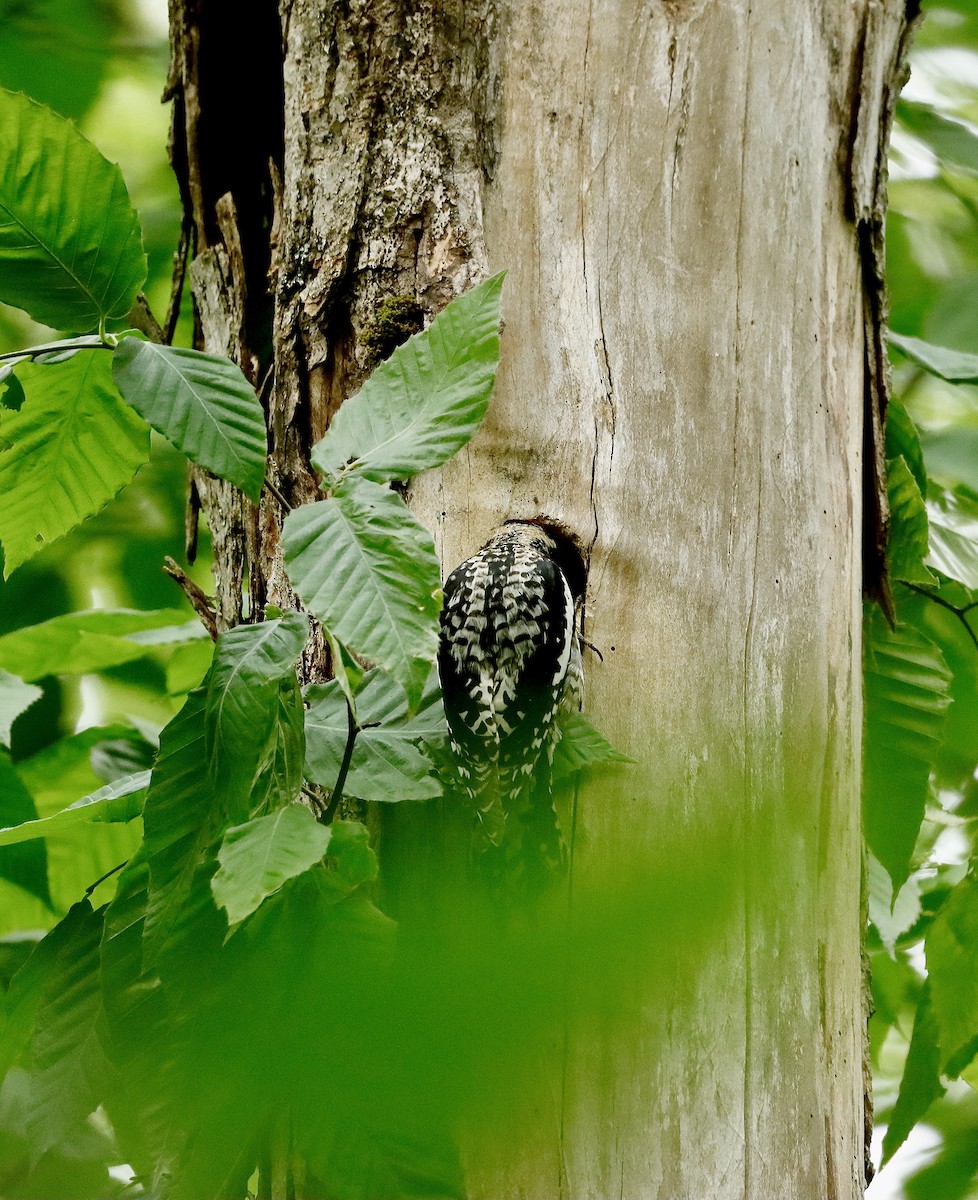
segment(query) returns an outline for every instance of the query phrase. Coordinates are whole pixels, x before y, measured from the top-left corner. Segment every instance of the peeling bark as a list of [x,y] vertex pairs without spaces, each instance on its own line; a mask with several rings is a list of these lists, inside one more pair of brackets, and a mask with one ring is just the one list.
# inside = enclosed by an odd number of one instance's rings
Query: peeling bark
[[[271,483],[293,505],[317,495],[308,452],[384,348],[489,272],[506,266],[504,361],[486,426],[456,461],[413,482],[409,496],[433,532],[447,570],[478,546],[501,518],[547,512],[575,529],[589,549],[587,636],[604,654],[590,669],[587,708],[606,733],[640,762],[613,798],[583,789],[574,816],[573,880],[599,875],[622,844],[652,855],[662,828],[723,828],[738,868],[739,910],[701,965],[698,1004],[641,1010],[629,1030],[588,1031],[569,1016],[548,1102],[521,1121],[521,1142],[468,1179],[472,1197],[861,1196],[864,1172],[859,783],[861,582],[883,597],[886,512],[881,433],[887,390],[882,253],[887,138],[916,5],[905,0],[736,0],[723,6],[695,0],[285,0],[253,6],[267,29],[244,66],[221,52],[220,21],[235,19],[229,0],[173,0],[174,161],[195,234],[192,276],[200,345],[239,361],[268,404]],[[265,603],[294,604],[278,551],[282,506],[268,494],[257,509],[232,489],[195,472],[194,484],[215,541],[219,624],[227,626]],[[322,647],[310,651],[307,674],[325,669]],[[256,86],[265,104],[253,129]]]

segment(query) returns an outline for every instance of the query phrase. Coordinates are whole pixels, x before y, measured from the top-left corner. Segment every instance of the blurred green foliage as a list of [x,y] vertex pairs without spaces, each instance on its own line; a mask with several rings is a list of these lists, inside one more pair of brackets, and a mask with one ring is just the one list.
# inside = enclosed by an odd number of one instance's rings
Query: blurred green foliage
[[[900,456],[922,487],[929,523],[931,581],[913,574],[904,560],[894,585],[899,638],[917,642],[917,671],[926,660],[947,683],[929,685],[929,712],[944,709],[943,723],[930,729],[929,780],[913,801],[923,822],[900,835],[908,776],[904,774],[890,786],[867,782],[867,829],[886,821],[888,831],[872,845],[891,868],[899,837],[898,896],[876,857],[870,855],[869,872],[874,1015],[870,1023],[876,1102],[876,1161],[892,1159],[868,1191],[869,1197],[954,1200],[978,1196],[978,1104],[969,1084],[978,1082],[972,1063],[978,1015],[973,997],[978,913],[972,876],[978,811],[978,389],[967,356],[978,356],[978,10],[971,0],[929,0],[911,58],[912,76],[898,106],[891,155],[886,269],[890,291],[895,399],[888,427],[891,499],[906,496]],[[872,706],[880,713],[872,618],[867,636],[867,771],[880,771],[880,757],[892,754],[892,736],[879,739]],[[898,500],[893,515],[900,531]]]
[[[111,1123],[140,1175],[161,1171],[160,1149],[182,1121],[198,1130],[172,1194],[198,1196],[245,1186],[255,1158],[291,1135],[302,1147],[310,1176],[331,1179],[344,1195],[461,1194],[454,1126],[460,1116],[515,1136],[518,1117],[493,1110],[517,1082],[532,1097],[547,1091],[542,1065],[566,1011],[552,1002],[570,990],[582,1019],[627,1020],[620,988],[626,977],[637,1007],[667,984],[676,994],[696,987],[699,949],[723,933],[738,904],[707,866],[718,852],[703,829],[698,863],[663,837],[661,873],[644,861],[636,879],[598,880],[580,900],[581,926],[568,931],[542,900],[538,920],[500,926],[495,897],[451,883],[443,897],[400,895],[401,938],[394,952],[389,918],[374,904],[377,861],[357,823],[317,828],[323,869],[309,872],[304,810],[266,812],[267,797],[299,784],[303,747],[292,647],[269,675],[249,680],[275,708],[275,728],[257,740],[260,713],[214,730],[197,687],[210,664],[211,642],[180,632],[194,617],[160,567],[165,554],[182,560],[185,460],[154,434],[150,461],[106,508],[0,582],[0,646],[42,693],[17,716],[0,746],[0,828],[50,816],[85,796],[91,807],[43,840],[0,842],[0,1076],[39,1027],[30,1073],[13,1064],[0,1088],[0,1195],[60,1197],[123,1194],[105,1167],[120,1161]],[[978,388],[962,356],[978,355],[978,12],[972,0],[930,0],[894,131],[887,240],[895,393],[887,429],[896,631],[872,611],[866,621],[866,819],[874,1017],[870,1020],[880,1155],[895,1158],[872,1186],[870,1197],[978,1198],[978,987],[978,892],[972,875],[978,807]],[[102,0],[0,0],[0,87],[24,91],[75,122],[123,172],[141,221],[150,274],[144,287],[154,312],[165,314],[181,220],[177,190],[163,154],[169,113],[159,102],[166,71],[165,5]],[[402,775],[429,796],[439,787],[420,751],[437,735],[423,707],[364,739],[349,776],[352,796],[380,786],[366,760],[380,747],[388,792]],[[203,757],[231,757],[252,803],[228,832],[195,781]],[[345,699],[338,684],[313,696],[319,723],[307,757],[327,780],[344,745]],[[49,642],[64,648],[60,670],[30,662],[6,635],[50,619]],[[0,353],[57,336],[12,308],[0,308]],[[241,878],[229,866],[256,846],[267,861],[264,874]],[[207,694],[240,671],[231,637]],[[281,1131],[275,1112],[287,1102],[318,1120]],[[370,678],[344,681],[346,699],[367,701]],[[210,589],[206,542],[192,575]],[[102,626],[56,619],[103,609]],[[430,853],[430,826],[401,854]],[[211,894],[237,917],[232,938]],[[148,795],[144,774],[167,731]],[[103,1097],[105,1111],[87,1122],[90,1096]],[[649,928],[648,911],[668,914],[661,928]],[[186,311],[176,340],[189,342]],[[142,624],[120,609],[154,615]],[[101,970],[106,996],[90,987]]]

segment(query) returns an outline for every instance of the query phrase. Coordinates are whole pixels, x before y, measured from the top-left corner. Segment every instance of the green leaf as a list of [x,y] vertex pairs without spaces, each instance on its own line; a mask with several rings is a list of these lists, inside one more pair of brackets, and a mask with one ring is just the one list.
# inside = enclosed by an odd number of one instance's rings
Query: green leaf
[[349,468],[378,483],[407,477],[445,462],[473,437],[482,420],[489,402],[499,358],[500,294],[505,273],[499,273],[448,304],[426,332],[413,336],[376,369],[356,395],[345,401],[311,456],[314,466],[332,480]]
[[17,717],[44,695],[41,689],[25,682],[20,677],[0,668],[0,745],[10,748],[12,726]]
[[908,878],[894,900],[892,883],[885,869],[871,852],[867,855],[868,899],[869,915],[889,955],[893,958],[897,939],[913,927],[921,914],[920,884],[915,876]]
[[37,1028],[32,1049],[31,1072],[34,1084],[32,1108],[27,1117],[33,1153],[37,1159],[72,1130],[99,1105],[108,1071],[100,1036],[102,1016],[99,949],[102,931],[102,910],[93,912],[87,900],[75,905],[62,922],[64,941],[45,986],[37,1014]]
[[248,817],[251,792],[258,775],[274,761],[278,744],[278,697],[281,683],[294,678],[294,664],[302,652],[308,633],[308,616],[293,611],[280,618],[253,625],[239,626],[219,636],[208,683],[205,722],[207,757],[212,776],[232,814],[238,814],[240,821]]
[[[0,830],[0,877],[15,884],[51,908],[46,847],[42,844],[12,847],[5,843]],[[37,816],[37,810],[32,796],[20,778],[8,754],[0,749],[0,826],[15,825],[24,822],[33,823]]]
[[221,866],[210,882],[216,902],[227,911],[229,926],[233,929],[259,907],[265,898],[275,893],[288,881],[303,873],[324,857],[331,838],[330,828],[320,824],[308,809],[298,804],[291,804],[267,816],[258,818],[226,831],[218,856]]
[[121,395],[153,427],[197,465],[236,485],[257,504],[264,479],[267,450],[265,418],[258,396],[238,366],[227,359],[193,350],[156,344],[131,337],[121,339],[114,354],[112,374]]
[[929,564],[951,579],[956,580],[972,590],[978,590],[978,503],[964,495],[946,492],[928,502],[930,547]]
[[185,623],[185,614],[177,610],[142,611],[118,609],[106,609],[66,614],[33,626],[27,626],[0,637],[0,666],[28,680],[36,680],[54,674],[88,674],[144,657],[153,650],[155,636],[165,634],[175,627],[188,630],[188,637],[198,637],[199,623]]
[[[133,819],[141,813],[145,794],[150,782],[150,771],[142,771],[116,780],[83,797],[66,808],[47,817],[23,820],[19,823],[0,828],[0,847],[12,845],[56,834],[68,827],[88,822],[124,823]],[[0,820],[5,817],[0,811]]]
[[554,754],[553,777],[555,781],[587,768],[613,763],[631,763],[635,761],[616,749],[579,713],[571,713],[561,719],[561,736]]
[[926,940],[926,959],[931,998],[939,1032],[941,1070],[955,1077],[975,1056],[978,1046],[978,879],[969,874],[956,886],[936,916]]
[[108,162],[71,123],[21,95],[0,91],[0,124],[4,131],[0,152],[0,299],[25,310],[36,320],[59,329],[88,330],[104,319],[124,318],[128,313],[148,273],[139,224],[119,167]]
[[121,14],[92,0],[32,0],[28,3],[8,3],[3,10],[3,54],[0,60],[0,86],[14,92],[23,92],[65,116],[80,118],[96,99],[106,71],[116,50],[116,39],[122,30]]
[[871,606],[864,622],[864,649],[865,735],[863,774],[863,799],[866,839],[873,852],[886,869],[898,893],[909,873],[911,858],[925,810],[930,772],[941,744],[950,696],[951,674],[938,647],[922,633],[907,624],[890,631],[882,614]]
[[197,869],[215,843],[224,824],[225,812],[221,798],[208,777],[204,727],[205,711],[205,688],[191,693],[180,712],[161,733],[159,753],[144,806],[144,844],[150,872],[145,928],[147,963],[155,959],[170,940],[191,895]]
[[915,478],[903,456],[887,461],[887,478],[891,522],[887,552],[890,577],[896,580],[934,585],[938,579],[923,565],[928,553],[928,521],[925,503]]
[[301,789],[304,776],[305,741],[304,719],[305,715],[301,693],[296,675],[294,671],[280,685],[275,703],[276,712],[269,763],[260,773],[252,791],[249,811],[255,815],[277,809],[295,800]]
[[[416,713],[410,715],[403,690],[385,673],[374,669],[365,675],[356,693],[357,718],[362,727],[357,737],[343,793],[364,800],[382,802],[431,799],[441,794],[441,785],[433,773],[431,759],[424,753],[424,745],[445,743],[447,732],[437,680],[431,679]],[[306,771],[309,778],[324,787],[334,786],[347,742],[347,702],[338,680],[308,689],[305,697],[312,703],[306,713]]]
[[939,1062],[938,1029],[931,1004],[928,984],[925,983],[916,1012],[911,1040],[897,1101],[890,1118],[883,1141],[882,1166],[889,1161],[904,1142],[912,1129],[925,1114],[932,1102],[942,1096],[946,1090],[940,1082]]
[[330,827],[332,835],[325,860],[328,889],[339,899],[344,897],[363,884],[376,880],[379,872],[378,859],[369,842],[369,832],[363,824],[356,821],[334,820]]
[[945,429],[923,431],[921,437],[928,473],[934,480],[939,480],[952,487],[962,484],[978,494],[978,428],[955,424]]
[[897,348],[907,357],[930,373],[951,383],[978,383],[978,355],[957,351],[947,347],[935,345],[914,337],[897,334],[889,329],[886,336],[889,343]]
[[978,174],[978,136],[971,127],[942,114],[927,104],[902,98],[897,103],[897,115],[900,123],[916,137],[927,145],[943,163],[971,174]]
[[921,495],[927,495],[927,473],[917,428],[904,407],[897,402],[891,400],[887,407],[885,429],[885,453],[887,460],[903,457],[913,476]]
[[25,364],[17,369],[27,397],[19,412],[0,411],[0,443],[8,446],[0,455],[0,491],[5,496],[0,512],[0,540],[4,545],[6,574],[99,510],[123,488],[149,456],[149,431],[139,417],[121,401],[111,381],[109,356],[99,351],[87,351],[54,368]]
[[418,705],[437,650],[441,593],[438,563],[431,537],[395,493],[378,484],[353,478],[346,480],[330,499],[302,506],[287,515],[283,531],[284,555],[290,578],[303,602],[347,648],[390,672],[404,688],[411,707]]
[[23,404],[25,399],[23,387],[15,375],[10,370],[0,380],[0,405],[12,411],[19,411]]

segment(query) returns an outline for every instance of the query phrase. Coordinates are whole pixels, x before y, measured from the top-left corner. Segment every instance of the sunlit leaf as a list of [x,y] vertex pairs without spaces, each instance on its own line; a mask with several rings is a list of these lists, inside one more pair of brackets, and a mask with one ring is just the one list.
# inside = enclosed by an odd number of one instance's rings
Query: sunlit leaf
[[352,651],[390,672],[403,687],[412,707],[418,703],[437,651],[441,591],[438,563],[431,537],[395,492],[378,484],[351,477],[329,499],[299,507],[286,517],[283,534],[286,563],[290,578],[304,604]]
[[450,303],[435,319],[428,330],[410,338],[373,372],[359,392],[342,404],[327,433],[313,450],[312,463],[328,477],[335,477],[350,467],[367,479],[381,482],[410,476],[443,463],[469,441],[481,423],[489,402],[499,358],[500,296],[505,273],[497,274]]
[[163,345],[128,337],[120,340],[113,359],[112,376],[122,396],[152,426],[197,465],[234,484],[257,503],[265,474],[267,443],[264,413],[257,396],[238,366],[227,359],[194,350]]
[[73,124],[21,95],[0,91],[0,123],[5,133],[0,145],[0,299],[25,310],[36,320],[59,329],[88,330],[101,320],[126,317],[147,273],[139,223],[118,166],[108,162]]
[[26,682],[21,678],[0,667],[0,745],[10,747],[12,725],[17,717],[40,698],[43,694],[41,689]]
[[926,957],[931,998],[939,1032],[941,1070],[956,1076],[978,1053],[978,880],[970,874],[956,886],[936,917],[926,940]]
[[863,771],[863,799],[866,841],[889,874],[897,892],[909,874],[911,859],[925,809],[930,773],[943,737],[945,720],[950,701],[950,673],[937,645],[909,624],[890,630],[881,612],[871,606],[864,621],[864,679],[866,732]]
[[66,614],[32,626],[26,626],[0,637],[0,666],[27,680],[36,680],[52,674],[87,674],[125,663],[144,656],[152,650],[157,635],[166,635],[174,629],[186,629],[188,638],[196,639],[201,628],[197,622],[187,624],[184,613],[177,610],[140,611],[117,609],[105,609]]
[[930,999],[929,987],[925,984],[916,1012],[911,1040],[897,1102],[890,1117],[884,1137],[882,1163],[888,1162],[904,1142],[913,1127],[925,1114],[932,1102],[944,1094],[945,1090],[940,1080],[940,1053],[938,1043],[938,1029]]
[[[150,771],[144,771],[116,780],[80,799],[63,810],[43,818],[26,819],[16,824],[4,822],[5,827],[0,829],[0,847],[12,845],[62,832],[65,828],[87,822],[124,823],[139,815],[142,810],[144,797],[150,781]],[[0,809],[0,818],[4,815]]]
[[894,900],[892,882],[886,870],[870,852],[867,856],[867,887],[869,915],[888,953],[893,957],[897,939],[914,926],[921,913],[920,888],[916,877],[912,876],[905,882]]
[[324,857],[331,838],[330,828],[319,823],[308,809],[301,805],[291,804],[273,813],[227,830],[218,854],[220,867],[210,882],[217,903],[225,909],[232,929],[257,909],[266,898],[276,892],[289,880],[303,873]]
[[7,446],[0,454],[0,488],[5,498],[0,510],[0,538],[4,550],[6,575],[43,548],[98,511],[124,487],[149,456],[149,432],[144,422],[121,400],[111,380],[109,355],[99,351],[88,351],[55,368],[26,364],[17,369],[27,397],[17,413],[0,408],[0,443]]
[[943,493],[939,498],[929,500],[928,507],[930,547],[928,563],[950,578],[958,581],[973,590],[978,589],[978,503],[969,497],[952,493]]

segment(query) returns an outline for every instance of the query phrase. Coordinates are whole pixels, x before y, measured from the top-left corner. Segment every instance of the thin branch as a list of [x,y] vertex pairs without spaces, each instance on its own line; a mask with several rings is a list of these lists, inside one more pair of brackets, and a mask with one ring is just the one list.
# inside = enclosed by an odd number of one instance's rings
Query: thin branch
[[211,638],[216,641],[218,635],[217,614],[211,603],[210,599],[201,589],[171,557],[167,556],[164,560],[163,571],[172,578],[183,591]]
[[90,897],[100,885],[112,876],[127,866],[129,859],[122,862],[108,871],[85,889],[85,896]]
[[190,217],[185,215],[182,223],[178,247],[174,254],[173,265],[173,276],[170,298],[163,330],[163,338],[167,345],[172,344],[180,314],[182,295],[188,262],[192,224]]
[[266,478],[263,484],[264,489],[268,491],[280,505],[286,513],[293,511],[293,506],[284,496],[277,486]]
[[933,601],[954,614],[961,622],[977,653],[978,651],[978,634],[971,626],[967,619],[966,613],[977,605],[973,603],[964,608],[958,607],[937,594],[917,585],[908,582],[902,581],[908,589],[920,595]]
[[348,774],[356,739],[359,729],[353,711],[348,701],[347,705],[348,725],[348,735],[343,757],[335,785],[328,805],[322,819],[324,824],[330,824],[334,817],[342,796]]
[[140,292],[137,296],[128,315],[128,319],[133,327],[144,333],[150,341],[156,344],[161,344],[164,339],[164,332],[150,306],[144,293]]

